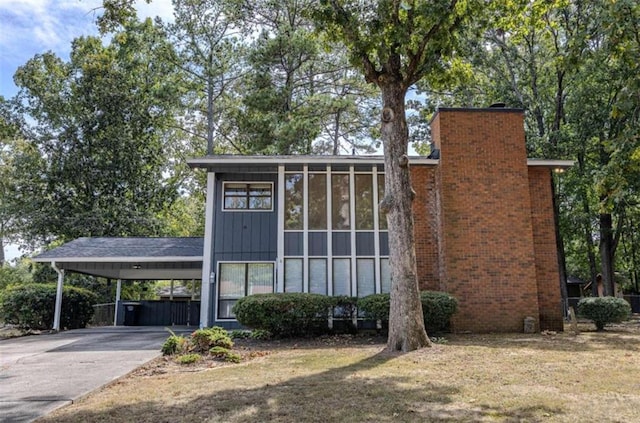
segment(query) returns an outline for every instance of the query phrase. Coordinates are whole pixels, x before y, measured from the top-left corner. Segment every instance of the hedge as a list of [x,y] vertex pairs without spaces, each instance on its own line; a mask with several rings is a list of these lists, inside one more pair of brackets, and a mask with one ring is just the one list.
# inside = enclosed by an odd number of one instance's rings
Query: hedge
[[578,315],[593,321],[598,331],[603,330],[605,325],[612,323],[618,323],[628,319],[631,315],[631,308],[628,302],[621,298],[613,297],[589,297],[581,299],[577,306],[577,311]]
[[[287,337],[313,335],[331,332],[354,332],[358,329],[351,324],[357,309],[365,319],[388,321],[390,299],[389,294],[377,294],[358,299],[351,297],[332,297],[323,295],[306,293],[275,293],[273,294],[257,294],[241,298],[234,306],[233,311],[239,323],[248,328],[268,331],[276,337]],[[457,300],[447,293],[426,291],[421,293],[421,299],[425,324],[428,332],[441,332],[448,329],[450,319],[457,309]],[[334,318],[342,319],[334,322],[334,327],[329,329],[328,320],[331,309]]]
[[[51,329],[53,325],[57,284],[22,284],[7,287],[0,295],[0,319],[6,323],[16,325],[21,328],[42,330]],[[65,329],[85,328],[93,315],[94,310],[92,306],[96,303],[97,297],[94,293],[85,289],[65,285],[63,289],[63,295],[60,326]]]
[[239,323],[248,328],[266,330],[277,337],[293,337],[328,332],[327,321],[329,310],[336,305],[336,298],[318,294],[304,293],[276,293],[274,294],[257,294],[244,297],[238,300],[234,306],[233,311]]
[[[457,300],[452,296],[444,292],[424,291],[420,293],[425,327],[428,333],[445,331],[448,329],[451,316],[457,311]],[[390,294],[374,294],[358,299],[358,308],[364,313],[365,317],[374,320],[389,321],[390,298]]]

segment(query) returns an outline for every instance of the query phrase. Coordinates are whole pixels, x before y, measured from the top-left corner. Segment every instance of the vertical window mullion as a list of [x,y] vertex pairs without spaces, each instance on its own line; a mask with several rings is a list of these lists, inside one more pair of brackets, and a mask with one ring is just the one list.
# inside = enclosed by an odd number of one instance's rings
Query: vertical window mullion
[[309,250],[308,246],[309,238],[309,234],[308,230],[309,224],[308,220],[309,212],[308,214],[309,202],[308,165],[304,165],[303,168],[303,237],[303,271],[302,292],[309,292]]
[[351,296],[357,296],[357,277],[356,254],[356,224],[355,217],[356,219],[355,194],[355,172],[354,167],[352,164],[349,168],[349,182],[350,222],[350,237],[351,257],[350,261],[351,273]]
[[326,173],[327,180],[326,184],[327,194],[326,206],[327,218],[327,294],[331,296],[333,293],[333,267],[332,228],[333,230],[332,221],[332,179],[331,166],[327,164]]
[[378,194],[378,172],[377,165],[372,165],[372,191],[373,197],[372,204],[373,208],[374,230],[374,258],[375,264],[374,268],[375,288],[375,293],[381,293],[380,257],[380,239],[379,216],[379,202],[380,200]]

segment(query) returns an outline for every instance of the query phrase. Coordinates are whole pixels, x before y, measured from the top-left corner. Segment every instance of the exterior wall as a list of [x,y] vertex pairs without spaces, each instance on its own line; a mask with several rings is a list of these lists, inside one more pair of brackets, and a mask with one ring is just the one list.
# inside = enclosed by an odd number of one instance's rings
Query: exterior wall
[[531,206],[522,112],[506,109],[462,110],[445,108],[436,115],[433,126],[436,144],[441,150],[437,176],[440,187],[441,263],[444,289],[459,299],[459,310],[452,322],[454,331],[522,331],[524,318],[530,316],[538,319],[538,297],[531,214]]
[[536,261],[536,269],[539,307],[540,311],[540,330],[563,331],[563,320],[560,290],[560,278],[558,270],[558,262],[554,215],[552,206],[553,202],[552,181],[550,168],[530,167],[529,172],[529,183],[532,208],[531,212],[532,216],[534,248]]
[[441,290],[439,269],[438,238],[438,196],[436,182],[436,171],[434,167],[418,166],[411,166],[411,173],[412,183],[416,196],[413,203],[415,244],[418,280],[420,290]]
[[[217,269],[217,261],[275,261],[277,253],[277,202],[276,175],[262,174],[223,174],[216,180],[215,219],[214,225],[215,231],[213,239],[213,253],[214,269]],[[235,182],[274,182],[273,201],[273,211],[222,211],[223,191],[222,186],[224,181]]]

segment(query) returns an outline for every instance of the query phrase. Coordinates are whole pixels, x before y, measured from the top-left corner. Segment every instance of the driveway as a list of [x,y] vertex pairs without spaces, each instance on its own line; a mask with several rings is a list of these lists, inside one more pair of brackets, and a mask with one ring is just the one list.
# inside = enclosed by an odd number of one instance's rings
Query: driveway
[[160,354],[160,347],[169,334],[163,327],[106,327],[74,330],[59,333],[16,338],[0,341],[0,422],[29,422],[75,400],[100,387],[126,374]]

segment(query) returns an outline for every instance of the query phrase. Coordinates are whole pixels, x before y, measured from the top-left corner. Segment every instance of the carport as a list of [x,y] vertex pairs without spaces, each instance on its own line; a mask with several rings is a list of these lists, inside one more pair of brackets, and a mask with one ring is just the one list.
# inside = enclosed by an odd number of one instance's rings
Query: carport
[[[70,242],[34,257],[35,262],[50,263],[58,276],[53,330],[59,331],[63,289],[65,272],[72,272],[112,279],[117,281],[116,296],[116,322],[118,318],[118,304],[120,300],[122,281],[133,280],[202,280],[203,238],[199,237],[160,238],[142,237],[83,237]],[[206,312],[206,307],[202,307],[201,313]]]

